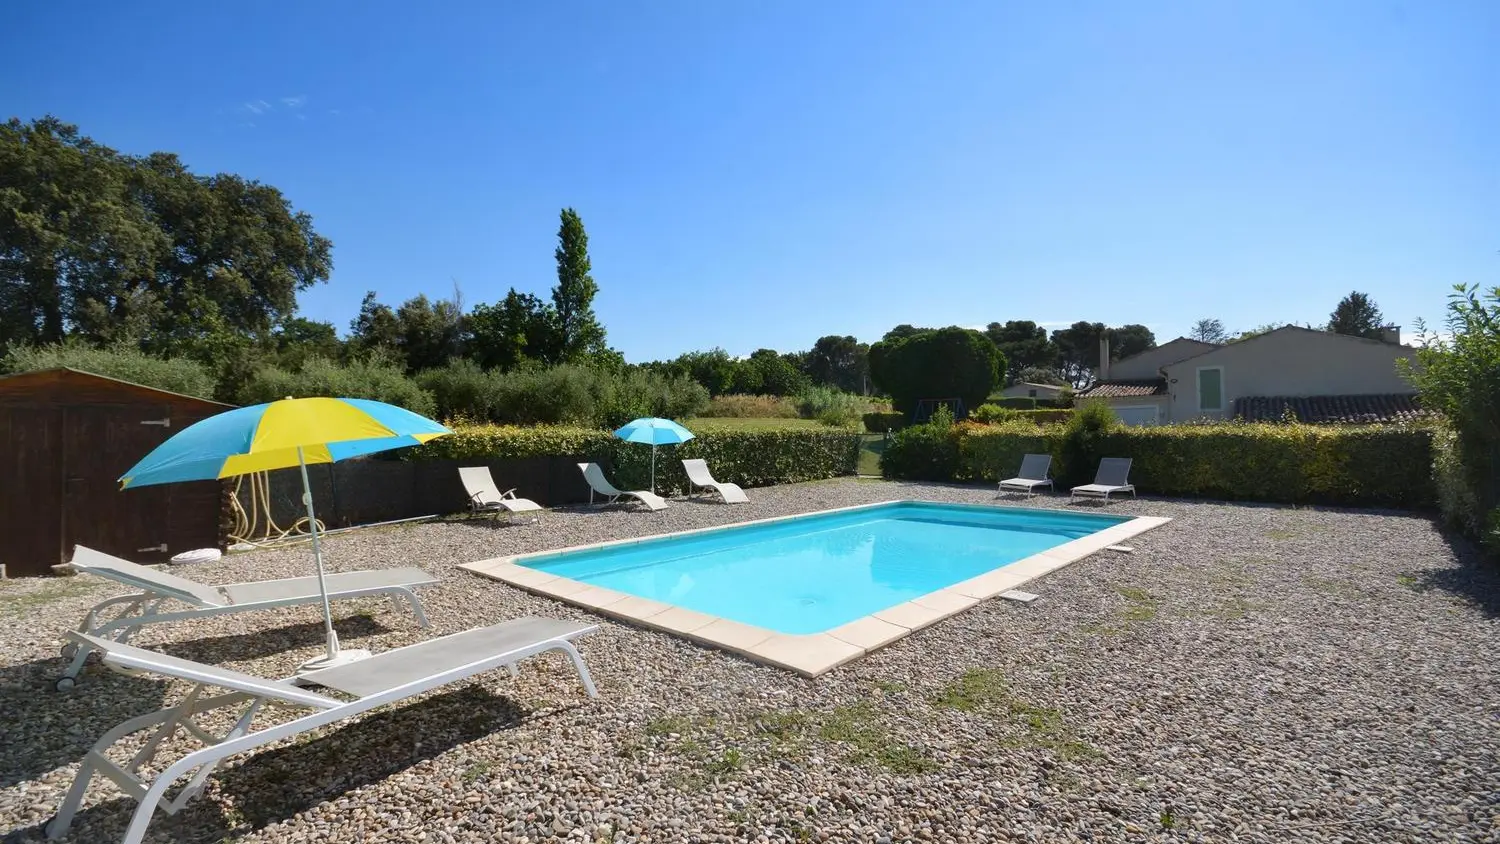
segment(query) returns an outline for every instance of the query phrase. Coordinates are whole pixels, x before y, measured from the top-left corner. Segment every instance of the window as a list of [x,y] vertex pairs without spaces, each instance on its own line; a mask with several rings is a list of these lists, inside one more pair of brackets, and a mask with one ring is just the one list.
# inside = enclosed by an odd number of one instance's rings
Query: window
[[1198,405],[1199,411],[1224,411],[1223,371],[1221,367],[1205,367],[1197,369]]
[[1037,389],[1028,389],[1028,396],[1032,398],[1037,398]]

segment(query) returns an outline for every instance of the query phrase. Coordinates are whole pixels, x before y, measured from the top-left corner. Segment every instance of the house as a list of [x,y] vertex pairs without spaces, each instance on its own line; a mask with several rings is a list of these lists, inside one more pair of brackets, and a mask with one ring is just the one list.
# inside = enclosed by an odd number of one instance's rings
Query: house
[[1008,398],[1018,397],[1051,400],[1055,400],[1063,388],[1058,385],[1023,382],[1018,382],[1001,390],[1001,396]]
[[[1292,326],[1287,326],[1244,340],[1221,345],[1180,338],[1129,358],[1102,365],[1098,382],[1078,394],[1079,399],[1101,399],[1108,403],[1124,423],[1135,425],[1163,424],[1201,419],[1244,419],[1248,421],[1281,421],[1289,413],[1306,423],[1406,421],[1421,415],[1414,387],[1397,372],[1397,360],[1415,360],[1416,349],[1400,344],[1399,327],[1387,327],[1381,341]],[[1108,338],[1101,340],[1101,361],[1108,361]]]

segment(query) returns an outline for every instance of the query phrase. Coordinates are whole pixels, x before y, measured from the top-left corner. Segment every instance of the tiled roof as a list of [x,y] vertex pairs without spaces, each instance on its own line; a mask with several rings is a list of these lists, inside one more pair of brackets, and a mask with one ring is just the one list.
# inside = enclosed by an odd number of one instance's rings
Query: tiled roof
[[1149,380],[1120,380],[1102,381],[1079,393],[1078,397],[1085,398],[1147,397],[1168,394],[1166,379],[1151,379]]
[[1424,415],[1414,394],[1382,394],[1376,395],[1321,396],[1313,397],[1245,397],[1234,399],[1233,415],[1249,421],[1282,421],[1289,409],[1302,423],[1366,423],[1415,421]]

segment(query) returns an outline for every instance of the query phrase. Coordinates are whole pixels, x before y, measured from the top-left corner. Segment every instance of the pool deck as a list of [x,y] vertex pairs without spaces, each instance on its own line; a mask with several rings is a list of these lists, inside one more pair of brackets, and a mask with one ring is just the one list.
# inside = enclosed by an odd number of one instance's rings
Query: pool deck
[[[637,625],[673,634],[809,677],[817,677],[971,607],[1169,522],[1168,517],[1136,516],[1096,532],[822,632],[802,635],[783,633],[552,574],[516,563],[530,554],[495,558],[457,566],[480,575]],[[575,546],[552,554],[621,546],[746,526],[799,520],[819,515],[888,506],[891,501],[637,538]]]

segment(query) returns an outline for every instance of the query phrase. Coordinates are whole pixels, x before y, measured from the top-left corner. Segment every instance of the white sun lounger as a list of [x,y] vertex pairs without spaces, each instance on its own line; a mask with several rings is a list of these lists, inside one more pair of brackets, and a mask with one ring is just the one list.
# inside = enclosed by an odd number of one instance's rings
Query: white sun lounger
[[514,488],[501,492],[494,480],[488,467],[459,467],[460,478],[469,496],[469,506],[472,513],[494,512],[497,519],[500,512],[506,512],[508,520],[513,518],[515,514],[541,511],[542,506],[531,500],[517,497]]
[[1070,498],[1077,496],[1101,498],[1107,502],[1111,494],[1128,492],[1135,498],[1135,487],[1127,481],[1132,462],[1132,458],[1102,458],[1093,483],[1072,488]]
[[[143,591],[115,597],[95,605],[84,616],[77,629],[81,634],[124,643],[144,625],[296,605],[322,603],[316,576],[210,586],[157,569],[133,563],[78,545],[70,564],[80,572],[103,577]],[[398,608],[403,601],[408,604],[422,628],[430,625],[413,588],[438,583],[438,579],[415,567],[335,573],[325,575],[330,600],[383,595],[389,596]],[[74,641],[65,644],[61,653],[72,661],[57,683],[59,690],[72,687],[92,648]],[[172,600],[191,606],[191,610],[163,611],[163,606]]]
[[[222,760],[280,740],[348,719],[376,707],[403,700],[505,665],[514,677],[516,662],[550,650],[567,654],[590,698],[598,695],[588,671],[572,640],[596,630],[598,626],[529,616],[384,652],[350,664],[302,674],[291,680],[271,680],[178,658],[79,633],[67,634],[84,646],[102,651],[104,665],[129,673],[147,672],[188,681],[194,685],[175,706],[125,721],[104,734],[85,755],[78,774],[46,832],[53,840],[66,834],[96,772],[112,781],[138,803],[122,843],[140,844],[157,808],[172,815],[201,791],[208,776]],[[205,746],[166,765],[149,784],[138,772],[153,761],[161,744],[180,729]],[[266,704],[312,708],[312,713],[257,731],[250,730],[256,713]],[[194,715],[230,707],[243,707],[233,727],[222,736],[213,735],[194,721]],[[153,730],[144,747],[122,766],[108,758],[105,752],[126,737],[149,728]],[[352,702],[324,695],[302,686],[317,686],[355,696]],[[173,783],[191,773],[191,778],[173,798],[165,794]],[[228,694],[204,695],[208,686],[226,690]]]
[[997,496],[1007,492],[1022,492],[1031,497],[1039,487],[1053,488],[1053,481],[1049,475],[1051,456],[1044,454],[1028,454],[1024,456],[1018,476],[1000,481],[998,485]]
[[682,463],[690,483],[690,490],[701,489],[711,489],[718,493],[725,503],[747,503],[748,498],[740,486],[732,483],[718,482],[713,478],[705,460],[701,459],[683,459]]
[[601,467],[596,463],[581,463],[577,464],[590,488],[590,501],[592,505],[595,493],[604,497],[607,503],[613,503],[622,497],[631,497],[636,499],[653,512],[667,508],[667,502],[661,497],[647,491],[623,491],[616,488],[605,477]]

